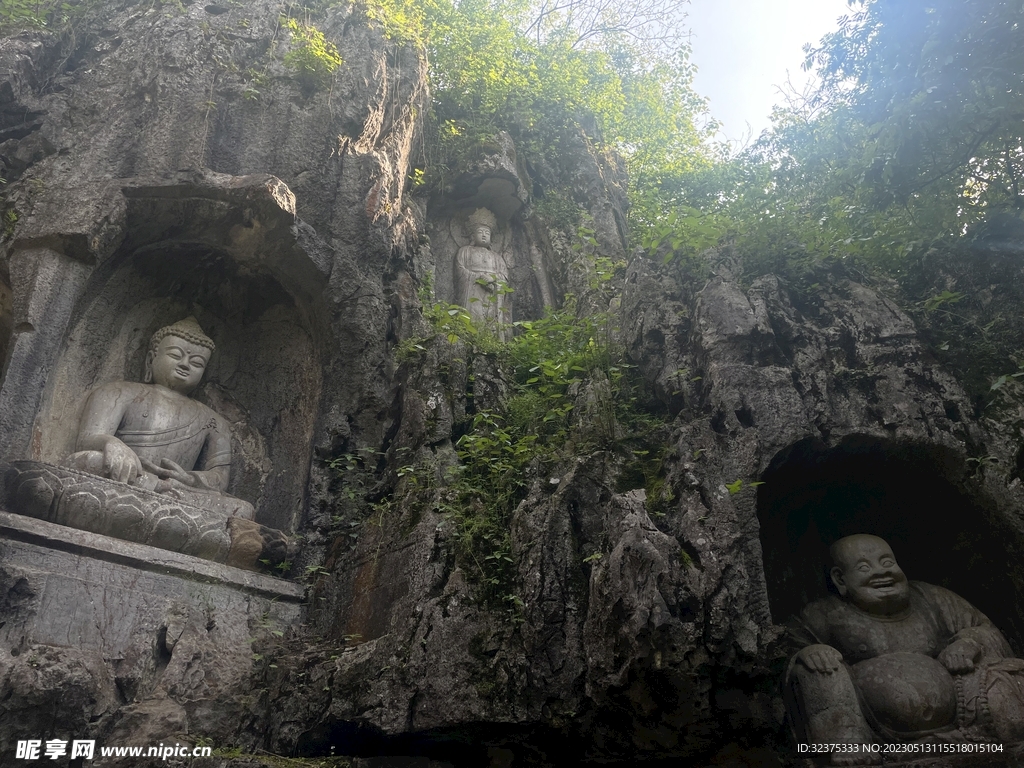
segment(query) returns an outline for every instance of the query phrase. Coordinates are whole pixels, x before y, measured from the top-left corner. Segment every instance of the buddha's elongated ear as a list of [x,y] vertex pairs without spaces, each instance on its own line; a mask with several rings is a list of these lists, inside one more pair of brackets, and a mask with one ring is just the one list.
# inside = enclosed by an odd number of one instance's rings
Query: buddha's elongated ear
[[845,596],[848,590],[843,574],[842,568],[838,566],[834,566],[830,571],[831,578],[841,596]]
[[144,373],[143,382],[148,384],[153,383],[152,366],[155,354],[154,350],[150,350],[147,354],[144,367]]

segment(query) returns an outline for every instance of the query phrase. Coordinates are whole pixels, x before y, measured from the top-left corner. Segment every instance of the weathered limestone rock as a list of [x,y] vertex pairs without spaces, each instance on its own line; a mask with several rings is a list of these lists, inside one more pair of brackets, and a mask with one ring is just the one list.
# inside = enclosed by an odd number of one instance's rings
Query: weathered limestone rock
[[[298,632],[300,587],[183,555],[12,515],[0,527],[5,579],[0,596],[0,701],[25,702],[24,719],[0,718],[0,728],[38,729],[64,685],[72,729],[118,739],[128,732],[209,738],[219,745],[297,755],[353,754],[368,764],[553,765],[685,760],[696,765],[773,765],[792,756],[783,723],[781,622],[825,587],[815,568],[830,540],[867,526],[890,538],[916,576],[938,582],[927,558],[966,550],[980,552],[948,586],[992,617],[1017,652],[1024,643],[1021,507],[1020,434],[979,417],[959,383],[928,354],[910,318],[882,290],[834,275],[801,292],[768,275],[746,287],[725,267],[710,281],[635,259],[628,268],[620,304],[612,300],[623,274],[598,287],[583,261],[626,259],[625,184],[619,161],[596,151],[583,132],[566,138],[558,167],[525,167],[505,144],[465,163],[467,187],[443,200],[413,200],[405,193],[419,120],[427,105],[423,61],[414,49],[390,43],[357,6],[334,6],[316,20],[345,60],[328,89],[309,89],[282,61],[290,42],[277,36],[282,5],[99,8],[78,27],[73,52],[50,33],[28,33],[0,42],[0,110],[7,209],[18,213],[14,231],[0,243],[0,347],[7,361],[0,389],[0,457],[54,464],[71,452],[80,396],[101,383],[135,377],[152,330],[193,313],[221,347],[195,397],[231,423],[233,495],[252,501],[257,524],[306,537],[296,570],[311,574],[306,624]],[[644,404],[667,419],[643,447],[611,420],[599,429],[610,447],[525,473],[531,488],[512,515],[507,584],[498,604],[485,604],[456,557],[459,532],[445,513],[444,475],[458,461],[453,444],[478,408],[503,408],[509,390],[497,362],[461,344],[407,343],[436,333],[423,322],[420,293],[431,272],[438,299],[451,300],[454,257],[471,239],[455,216],[504,198],[491,249],[507,258],[512,320],[535,318],[571,291],[585,311],[621,310],[621,339],[649,385]],[[595,379],[579,386],[577,435],[606,413],[607,382]],[[23,650],[34,645],[53,657],[54,678],[29,702]],[[562,229],[527,215],[549,194],[572,207]],[[627,472],[635,447],[662,458],[651,480]],[[926,517],[936,521],[927,541],[911,542],[899,532]],[[419,488],[404,469],[428,466]]]
[[463,159],[446,193],[454,207],[463,209],[486,208],[492,211],[503,221],[508,221],[529,202],[529,176],[518,158],[514,142],[506,132],[499,132],[488,139],[483,141]]
[[[230,494],[254,502],[256,523],[243,537],[251,544],[270,529],[307,533],[304,555],[316,561],[326,543],[317,519],[307,521],[307,507],[327,503],[326,469],[314,456],[345,444],[379,445],[390,428],[389,313],[383,266],[417,239],[417,212],[403,204],[412,143],[426,93],[423,61],[411,47],[394,46],[356,10],[336,8],[319,24],[340,47],[345,63],[324,91],[308,90],[282,62],[292,43],[280,35],[281,4],[256,7],[98,8],[77,22],[74,50],[63,50],[59,35],[33,31],[0,41],[0,119],[5,165],[4,211],[17,225],[0,239],[0,349],[5,361],[0,389],[0,460],[54,465],[74,450],[81,396],[100,383],[137,377],[151,331],[193,313],[220,347],[195,398],[229,422],[232,442]],[[241,723],[255,639],[271,637],[297,622],[300,588],[189,557],[21,517],[3,525],[5,650],[32,641],[72,660],[77,648],[103,648],[93,697],[113,678],[126,709],[100,707],[64,719],[99,737],[162,732],[228,734]],[[96,498],[108,503],[111,480],[76,478]],[[187,521],[197,511],[178,504],[178,535],[203,538]],[[27,706],[17,728],[40,730],[43,713]],[[216,535],[220,553],[237,520]],[[62,508],[57,493],[46,515]]]
[[[275,678],[275,700],[282,704],[269,726],[275,748],[325,753],[331,733],[347,733],[354,750],[380,732],[395,740],[412,731],[431,740],[484,721],[477,738],[548,765],[584,757],[630,763],[638,756],[703,755],[707,765],[770,764],[788,753],[782,696],[784,587],[812,595],[805,566],[830,533],[814,529],[794,506],[791,474],[819,484],[816,466],[846,465],[871,450],[893,466],[878,491],[892,494],[893,506],[872,512],[842,511],[841,526],[886,524],[896,529],[954,499],[983,514],[994,540],[1019,541],[1020,533],[991,499],[1012,510],[1015,490],[990,478],[972,476],[966,459],[984,437],[957,382],[930,359],[905,313],[874,290],[849,280],[825,281],[809,295],[793,295],[778,278],[764,277],[745,290],[722,274],[703,285],[639,262],[631,266],[622,303],[624,339],[673,423],[657,497],[620,489],[622,459],[605,453],[582,458],[553,477],[539,477],[513,517],[512,546],[515,574],[507,617],[480,605],[452,555],[452,533],[426,497],[386,509],[365,539],[337,551],[335,571],[317,590],[340,609],[313,619],[318,631],[355,645],[331,661],[314,649]],[[400,462],[413,462],[413,450],[431,451],[444,466],[444,428],[461,420],[459,389],[466,391],[465,370],[430,347],[415,358],[401,399]],[[906,468],[935,485],[920,510],[899,490],[898,476]],[[978,570],[964,569],[963,582],[972,602],[986,599]],[[1011,637],[1021,637],[1014,608],[1002,608],[998,620]],[[322,724],[323,734],[303,740],[299,735],[310,718]],[[869,470],[848,469],[855,482],[872,482]],[[439,367],[447,371],[440,389],[427,371]],[[953,540],[928,541],[951,553]],[[919,542],[912,553],[917,563],[927,552]],[[558,731],[560,743],[544,737],[546,727]],[[599,381],[583,388],[599,400]],[[317,690],[329,678],[333,696]],[[955,513],[932,511],[952,523]]]
[[253,667],[252,641],[270,632],[280,633],[300,620],[301,588],[283,581],[190,557],[0,511],[0,612],[0,736],[6,746],[24,738],[96,739],[102,744],[138,744],[148,733],[156,744],[162,739],[202,730],[200,722],[213,730],[233,728],[241,712],[234,697],[245,688]]
[[52,646],[30,642],[20,645],[0,647],[0,690],[4,691],[0,705],[0,740],[5,746],[5,760],[14,760],[9,750],[19,740],[32,739],[85,737],[93,722],[114,712],[120,704],[118,693],[108,666],[99,652]]

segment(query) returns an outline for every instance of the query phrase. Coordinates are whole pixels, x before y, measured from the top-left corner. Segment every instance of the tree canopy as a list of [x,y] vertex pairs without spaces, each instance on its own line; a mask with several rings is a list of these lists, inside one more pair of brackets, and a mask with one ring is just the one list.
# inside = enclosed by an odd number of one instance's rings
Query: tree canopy
[[[355,6],[380,22],[388,35],[421,44],[429,61],[433,98],[424,175],[439,174],[467,147],[500,129],[511,133],[521,154],[557,164],[559,141],[569,131],[585,131],[592,141],[623,156],[628,170],[633,242],[667,258],[694,258],[709,246],[727,242],[749,264],[748,272],[787,269],[793,272],[827,258],[850,259],[897,273],[937,242],[954,242],[1000,211],[1015,216],[1024,206],[1024,0],[850,0],[851,11],[838,30],[807,52],[807,65],[821,74],[822,86],[812,98],[777,109],[772,129],[736,158],[714,144],[715,123],[692,87],[693,70],[683,32],[683,0],[360,0]],[[55,23],[81,6],[54,0],[0,0],[0,27]],[[284,15],[302,16],[304,33],[316,42],[318,13],[343,0],[301,0],[281,5]]]
[[715,127],[706,110],[706,102],[690,87],[694,71],[679,23],[681,0],[393,0],[404,4],[403,16],[416,19],[415,34],[426,47],[431,74],[438,153],[431,160],[440,166],[481,135],[504,129],[513,135],[521,150],[537,155],[554,155],[566,131],[585,126],[595,143],[616,150],[626,160],[634,199],[643,201],[643,189],[666,174],[683,174],[699,167],[709,167],[715,155],[708,144]]
[[817,47],[808,51],[807,64],[821,75],[823,83],[813,99],[776,111],[773,128],[731,165],[716,206],[708,211],[728,219],[727,227],[741,247],[752,253],[774,236],[775,254],[787,250],[817,256],[860,257],[898,273],[911,257],[942,241],[954,241],[997,212],[1017,212],[1024,206],[1020,181],[1024,168],[1024,2],[1003,0],[851,0],[855,11]]
[[809,56],[824,77],[821,99],[852,106],[860,120],[871,129],[866,177],[882,200],[900,202],[951,180],[971,203],[1020,208],[1021,146],[1024,118],[1024,3],[1007,0],[877,0],[861,4],[861,9]]

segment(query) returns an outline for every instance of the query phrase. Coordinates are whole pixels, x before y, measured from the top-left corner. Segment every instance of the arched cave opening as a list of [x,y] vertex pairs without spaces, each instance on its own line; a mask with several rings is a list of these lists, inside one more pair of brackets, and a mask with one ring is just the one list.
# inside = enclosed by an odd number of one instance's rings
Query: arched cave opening
[[117,254],[95,271],[75,314],[67,343],[52,374],[40,421],[42,460],[56,463],[73,450],[80,410],[89,391],[108,380],[141,381],[150,335],[157,329],[193,314],[218,347],[194,396],[232,423],[232,460],[230,493],[255,504],[257,522],[280,530],[294,531],[300,522],[311,450],[312,432],[321,393],[322,379],[314,332],[303,306],[273,275],[257,266],[242,264],[222,249],[204,243],[168,240]]
[[829,546],[836,539],[855,533],[871,533],[887,539],[908,578],[947,587],[980,608],[1003,631],[1017,655],[1024,653],[1024,573],[1021,556],[1024,545],[1020,530],[993,500],[976,490],[963,459],[942,446],[898,443],[865,436],[850,436],[831,449],[813,438],[799,442],[778,454],[760,479],[765,483],[758,488],[757,506],[769,602],[774,620],[781,624],[833,588],[827,576],[830,565]]

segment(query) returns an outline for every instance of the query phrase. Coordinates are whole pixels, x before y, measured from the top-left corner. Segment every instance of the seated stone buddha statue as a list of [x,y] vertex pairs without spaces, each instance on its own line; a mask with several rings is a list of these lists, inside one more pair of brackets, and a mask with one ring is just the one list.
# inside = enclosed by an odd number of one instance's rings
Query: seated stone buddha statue
[[[987,617],[961,597],[942,587],[907,580],[887,542],[874,535],[858,534],[840,539],[830,548],[834,565],[829,573],[838,593],[807,605],[793,625],[791,635],[799,649],[791,659],[786,675],[785,692],[788,714],[798,743],[868,744],[907,741],[985,741],[1013,743],[1024,739],[1024,661],[1014,658],[1007,641]],[[832,765],[876,764],[882,755],[862,750],[856,753],[834,753],[828,758]]]
[[144,382],[115,381],[101,386],[90,395],[83,411],[76,443],[77,452],[66,458],[62,465],[163,494],[233,516],[251,520],[254,512],[251,504],[225,494],[230,479],[231,435],[227,421],[207,406],[188,397],[200,383],[215,346],[192,316],[153,333],[146,358]]

